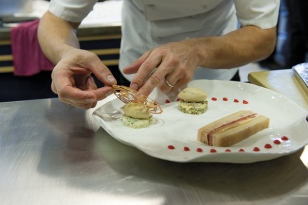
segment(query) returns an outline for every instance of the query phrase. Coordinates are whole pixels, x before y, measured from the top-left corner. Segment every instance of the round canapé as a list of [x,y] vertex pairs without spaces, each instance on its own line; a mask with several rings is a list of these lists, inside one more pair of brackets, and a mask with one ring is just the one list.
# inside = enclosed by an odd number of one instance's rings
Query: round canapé
[[152,122],[152,116],[149,110],[145,105],[139,103],[135,103],[133,102],[123,106],[122,109],[124,111],[124,115],[122,117],[122,122],[125,126],[137,129],[142,128],[148,127]]
[[198,88],[194,88],[188,87],[181,91],[178,96],[180,99],[179,103],[178,104],[178,108],[181,112],[189,114],[197,115],[205,113],[208,108],[208,101],[206,100],[207,96],[207,93],[204,91]]

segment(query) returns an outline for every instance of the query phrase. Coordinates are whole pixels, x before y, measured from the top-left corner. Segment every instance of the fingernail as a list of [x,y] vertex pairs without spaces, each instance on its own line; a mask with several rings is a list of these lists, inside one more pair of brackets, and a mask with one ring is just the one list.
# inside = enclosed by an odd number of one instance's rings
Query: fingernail
[[107,77],[108,81],[113,82],[115,82],[115,78],[111,75],[108,75]]
[[138,90],[138,85],[137,84],[133,84],[129,87],[131,87],[131,89],[136,90]]
[[113,94],[113,92],[114,91],[110,90],[106,93],[106,97],[111,96],[109,95]]

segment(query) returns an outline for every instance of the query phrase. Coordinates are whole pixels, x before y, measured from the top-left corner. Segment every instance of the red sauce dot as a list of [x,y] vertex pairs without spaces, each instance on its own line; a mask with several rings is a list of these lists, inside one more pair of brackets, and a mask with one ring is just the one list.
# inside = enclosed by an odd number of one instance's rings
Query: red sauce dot
[[174,149],[176,148],[172,145],[170,145],[169,144],[168,149]]
[[278,145],[279,144],[281,144],[280,140],[274,140],[274,143]]
[[231,150],[230,149],[226,149],[225,152],[231,152]]
[[248,104],[248,101],[244,100],[243,99],[243,104]]
[[289,140],[288,137],[284,136],[280,138],[285,141]]
[[180,101],[180,98],[177,98],[177,101]]
[[167,99],[166,101],[165,99],[165,103],[170,103],[170,100]]
[[264,147],[268,149],[272,148],[273,147],[269,144],[265,144],[265,146]]
[[239,152],[245,152],[244,149],[240,149]]
[[203,152],[204,151],[200,148],[196,148],[198,149],[195,151],[199,152]]
[[224,101],[228,101],[228,98],[224,97],[223,100]]
[[234,99],[234,102],[237,103],[240,101],[238,99]]
[[211,153],[215,153],[218,152],[214,149],[211,149],[210,151]]
[[256,152],[261,150],[257,147],[254,147],[253,151],[257,151]]
[[212,98],[213,101],[217,101],[217,98],[213,97]]
[[185,151],[190,151],[189,147],[186,147],[185,145],[184,150]]

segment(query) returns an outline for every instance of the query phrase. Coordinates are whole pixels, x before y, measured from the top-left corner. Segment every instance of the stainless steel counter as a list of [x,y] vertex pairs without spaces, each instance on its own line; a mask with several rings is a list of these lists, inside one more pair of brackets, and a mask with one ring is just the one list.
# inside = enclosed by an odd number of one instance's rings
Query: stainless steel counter
[[99,204],[169,205],[224,204],[281,204],[306,205],[308,201],[308,147],[288,156],[269,161],[247,164],[199,163],[176,163],[153,158],[148,156],[134,148],[121,144],[106,133],[94,120],[91,115],[92,110],[85,111],[74,107],[70,107],[56,99],[44,99],[40,100],[0,103],[0,204],[5,205],[26,204],[37,205],[62,204],[69,205],[88,204],[92,205]]

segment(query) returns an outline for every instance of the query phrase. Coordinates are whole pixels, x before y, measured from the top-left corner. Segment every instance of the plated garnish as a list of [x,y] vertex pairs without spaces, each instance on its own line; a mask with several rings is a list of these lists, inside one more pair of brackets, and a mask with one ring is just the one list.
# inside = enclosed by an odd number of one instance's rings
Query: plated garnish
[[128,127],[135,128],[135,129],[148,127],[152,122],[153,117],[152,116],[149,110],[149,108],[142,104],[133,102],[125,105],[121,108],[124,112],[124,114],[121,119],[122,119],[123,126],[124,125]]
[[178,104],[178,108],[181,112],[194,115],[204,114],[208,107],[208,101],[206,100],[207,96],[207,93],[201,89],[189,87],[190,88],[186,88],[179,93],[178,96],[180,99],[179,103]]
[[248,110],[242,110],[222,118],[211,123],[203,127],[198,130],[198,141],[199,141],[208,145],[222,147],[230,146],[243,140],[251,136],[264,129],[269,127],[270,118],[264,116],[252,111]]
[[163,112],[163,111],[160,106],[157,102],[141,94],[138,94],[137,91],[131,89],[125,86],[121,86],[115,85],[113,86],[114,90],[114,93],[120,100],[126,104],[121,108],[124,112],[124,114],[121,119],[122,119],[122,122],[125,126],[137,129],[142,128],[148,127],[152,122],[153,120],[152,114],[159,114]]

